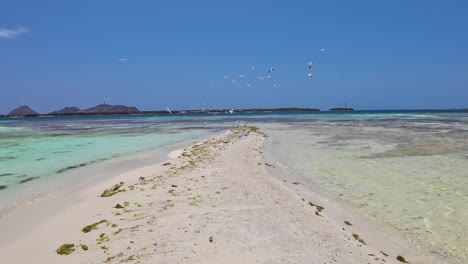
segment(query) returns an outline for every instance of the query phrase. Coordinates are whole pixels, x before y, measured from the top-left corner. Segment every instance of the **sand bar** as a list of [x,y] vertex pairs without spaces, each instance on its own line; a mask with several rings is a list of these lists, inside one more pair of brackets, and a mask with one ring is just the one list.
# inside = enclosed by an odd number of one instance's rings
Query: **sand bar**
[[[189,148],[171,153],[167,162],[155,164],[118,174],[113,178],[83,190],[66,199],[55,198],[50,200],[45,208],[31,208],[28,214],[14,213],[0,220],[0,229],[2,233],[0,256],[9,263],[402,263],[396,258],[400,254],[413,263],[427,263],[432,262],[398,243],[377,234],[356,233],[358,223],[344,223],[343,219],[335,219],[321,202],[301,191],[298,184],[274,177],[267,171],[275,168],[264,160],[261,147],[266,136],[252,127],[234,129],[214,138],[202,142]],[[69,255],[58,255],[55,249],[64,244],[74,244]],[[50,215],[45,221],[35,223],[34,218],[41,214]]]

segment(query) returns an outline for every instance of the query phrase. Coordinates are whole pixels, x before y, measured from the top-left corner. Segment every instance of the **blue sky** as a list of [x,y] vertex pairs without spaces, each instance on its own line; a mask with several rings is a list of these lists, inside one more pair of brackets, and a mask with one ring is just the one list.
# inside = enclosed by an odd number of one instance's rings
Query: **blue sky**
[[[468,1],[332,1],[83,1],[41,1],[1,0],[0,5],[0,113],[6,113],[14,107],[25,104],[40,112],[47,112],[67,106],[89,107],[103,102],[131,105],[144,110],[163,109],[167,106],[173,109],[214,108],[285,107],[291,106],[327,108],[344,105],[344,101],[356,109],[404,109],[468,107]],[[314,61],[312,69],[314,76],[309,79],[307,61]],[[268,79],[268,67],[276,67]]]

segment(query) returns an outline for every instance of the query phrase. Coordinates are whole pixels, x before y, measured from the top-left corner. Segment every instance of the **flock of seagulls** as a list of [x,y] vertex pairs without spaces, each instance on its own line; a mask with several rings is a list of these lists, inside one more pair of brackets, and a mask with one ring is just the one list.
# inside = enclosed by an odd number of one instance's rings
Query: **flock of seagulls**
[[[224,79],[234,85],[240,84],[248,88],[252,87],[252,84],[248,82],[243,82],[239,79],[244,79],[247,77],[245,74],[242,74],[238,75],[239,80],[231,77],[227,75],[224,76]],[[263,75],[257,76],[257,79],[262,81],[265,80],[269,79],[273,79],[274,71],[275,73],[276,69],[274,66],[270,66],[272,67],[267,68],[266,72],[267,76]],[[313,61],[308,61],[307,64],[307,68],[309,71],[307,74],[307,78],[311,78],[315,76],[311,70],[314,65]],[[249,68],[252,71],[257,71],[257,66],[253,66]],[[321,48],[319,52],[325,52],[326,50],[325,48]],[[274,82],[273,87],[277,87],[279,85],[275,83]],[[210,85],[211,88],[214,85]]]

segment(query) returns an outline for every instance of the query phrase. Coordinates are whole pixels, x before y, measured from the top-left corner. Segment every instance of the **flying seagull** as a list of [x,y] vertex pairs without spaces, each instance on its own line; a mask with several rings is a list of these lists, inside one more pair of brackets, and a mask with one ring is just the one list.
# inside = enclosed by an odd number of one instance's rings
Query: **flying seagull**
[[171,114],[172,114],[171,110],[167,107],[166,106],[166,111],[170,113]]
[[306,75],[309,77],[313,77],[313,73],[311,72],[310,72]]
[[237,80],[232,80],[231,83],[236,84],[237,82]]
[[327,50],[325,48],[321,48],[320,51],[321,52],[325,52]]
[[264,77],[260,76],[259,75],[258,79],[263,80],[264,80]]
[[244,74],[242,74],[238,76],[241,78],[246,77]]
[[256,70],[256,67],[251,67],[251,70]]
[[306,64],[308,64],[308,67],[310,70],[313,65],[313,63],[314,62],[310,61]]
[[272,67],[268,69],[268,73],[275,71],[275,69],[276,68]]

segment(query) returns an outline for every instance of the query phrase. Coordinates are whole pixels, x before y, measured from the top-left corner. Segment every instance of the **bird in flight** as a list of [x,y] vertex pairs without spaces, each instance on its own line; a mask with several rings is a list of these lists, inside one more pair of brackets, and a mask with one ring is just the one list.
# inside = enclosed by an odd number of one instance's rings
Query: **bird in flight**
[[313,63],[314,62],[310,61],[306,64],[308,64],[308,67],[310,70],[313,65]]
[[270,73],[276,70],[274,69],[276,68],[272,67],[268,69],[268,73]]
[[313,73],[311,72],[310,72],[306,75],[311,78],[312,76],[313,78]]

